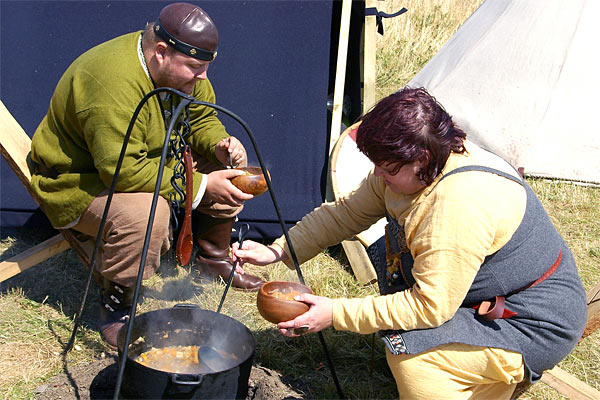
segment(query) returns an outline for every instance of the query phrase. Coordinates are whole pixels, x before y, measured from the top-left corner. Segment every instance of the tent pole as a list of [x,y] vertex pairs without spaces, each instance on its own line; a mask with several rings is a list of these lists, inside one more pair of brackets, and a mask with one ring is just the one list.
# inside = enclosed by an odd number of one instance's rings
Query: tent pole
[[341,133],[341,127],[343,107],[343,102],[345,81],[348,46],[352,0],[343,0],[342,6],[340,30],[338,46],[337,62],[335,80],[333,102],[331,127],[330,131],[329,154],[330,155]]

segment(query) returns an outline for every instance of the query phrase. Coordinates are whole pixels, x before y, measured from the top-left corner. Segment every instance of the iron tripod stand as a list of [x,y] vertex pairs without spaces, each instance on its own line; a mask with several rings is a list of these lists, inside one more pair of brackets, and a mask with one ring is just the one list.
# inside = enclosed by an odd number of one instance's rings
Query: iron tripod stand
[[[114,400],[118,400],[119,396],[133,328],[135,316],[150,239],[164,168],[166,162],[170,138],[181,113],[185,111],[185,117],[178,125],[178,130],[189,128],[189,108],[191,104],[206,106],[222,112],[234,119],[243,127],[251,141],[266,182],[275,210],[289,249],[300,283],[305,284],[297,257],[285,226],[284,220],[275,197],[271,181],[255,138],[246,122],[230,110],[215,104],[198,100],[175,89],[162,87],[155,89],[145,95],[139,103],[134,112],[123,140],[123,145],[117,163],[101,221],[90,261],[90,267],[80,308],[74,322],[74,326],[71,337],[64,351],[65,354],[72,349],[89,290],[97,254],[109,209],[118,179],[119,174],[133,127],[142,108],[149,99],[162,93],[176,95],[180,100],[179,105],[171,107],[169,123],[165,123],[166,129],[165,139],[163,145],[156,184],[154,190],[136,282],[122,353],[114,396]],[[341,399],[345,398],[333,366],[325,340],[321,332],[317,332],[320,341],[338,394]],[[185,136],[180,134],[180,139],[185,145]],[[182,192],[174,186],[177,193],[180,197]]]

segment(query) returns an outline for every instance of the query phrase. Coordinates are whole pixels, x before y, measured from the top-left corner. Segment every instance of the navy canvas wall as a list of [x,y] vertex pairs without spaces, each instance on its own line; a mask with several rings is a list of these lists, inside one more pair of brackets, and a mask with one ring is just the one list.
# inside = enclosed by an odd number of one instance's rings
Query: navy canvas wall
[[[326,105],[330,79],[330,41],[333,6],[331,1],[226,1],[197,1],[217,23],[220,35],[218,56],[208,72],[217,95],[217,103],[231,110],[246,121],[255,135],[263,157],[270,171],[276,197],[285,221],[292,224],[323,201],[327,160],[328,128]],[[80,54],[93,46],[118,35],[141,29],[146,23],[154,20],[163,6],[169,3],[160,1],[11,1],[1,0],[0,4],[1,48],[0,93],[2,101],[28,134],[32,135],[47,109],[55,85],[66,68]],[[1,160],[0,227],[23,226],[37,207],[6,162]],[[254,237],[272,238],[282,234],[269,194],[265,194],[247,203],[239,219],[250,223]],[[221,114],[228,131],[242,140],[249,152],[250,164],[258,164],[251,143],[241,127],[231,119]]]

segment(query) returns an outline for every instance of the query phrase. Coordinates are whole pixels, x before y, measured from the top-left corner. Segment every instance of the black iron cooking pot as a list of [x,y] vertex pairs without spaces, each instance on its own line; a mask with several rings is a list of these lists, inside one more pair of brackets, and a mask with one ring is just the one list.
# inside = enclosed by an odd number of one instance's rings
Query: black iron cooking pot
[[[184,304],[168,309],[164,309],[148,312],[135,317],[121,388],[121,394],[124,398],[139,399],[229,399],[238,398],[243,399],[247,397],[249,375],[252,367],[256,343],[251,331],[240,322],[230,317],[192,305]],[[180,374],[154,369],[135,361],[136,357],[153,348],[163,348],[169,346],[204,346],[209,346],[220,351],[233,355],[221,370],[198,374]],[[127,330],[127,324],[119,331],[118,340],[119,362],[122,362],[122,352]]]

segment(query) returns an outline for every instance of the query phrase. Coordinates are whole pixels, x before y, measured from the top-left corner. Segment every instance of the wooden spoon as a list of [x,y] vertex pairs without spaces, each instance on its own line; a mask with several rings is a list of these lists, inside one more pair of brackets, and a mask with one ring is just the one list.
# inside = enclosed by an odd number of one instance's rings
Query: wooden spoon
[[190,146],[186,145],[183,156],[185,168],[186,179],[185,211],[183,224],[180,231],[176,248],[177,261],[180,265],[184,266],[189,263],[193,249],[193,240],[191,214],[192,214],[193,190],[193,161]]

